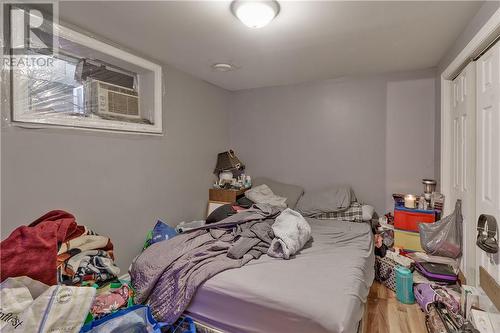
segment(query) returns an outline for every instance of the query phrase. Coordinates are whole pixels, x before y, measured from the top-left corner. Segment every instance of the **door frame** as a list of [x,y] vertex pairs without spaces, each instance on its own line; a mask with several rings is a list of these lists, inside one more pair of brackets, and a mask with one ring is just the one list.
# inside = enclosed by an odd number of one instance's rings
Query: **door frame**
[[[445,196],[445,198],[450,198],[452,191],[452,173],[447,171],[452,169],[452,130],[451,126],[452,108],[452,80],[463,70],[470,60],[479,55],[482,50],[484,50],[500,32],[500,9],[499,8],[476,34],[440,75],[440,82],[441,92],[440,103],[441,107],[440,114],[440,145],[441,149],[440,154],[440,173],[441,191]],[[454,207],[453,203],[447,202],[443,214],[448,215]],[[476,205],[475,200],[471,205]]]
[[[450,170],[452,162],[451,159],[451,127],[450,120],[452,107],[451,103],[452,81],[451,81],[468,62],[472,58],[485,48],[496,34],[500,33],[500,9],[499,8],[469,42],[465,47],[446,68],[440,75],[441,98],[440,127],[440,143],[441,149],[440,160],[440,172],[441,192],[446,196],[450,195],[452,187],[451,176],[449,172],[444,172],[444,170]],[[449,204],[445,206],[445,214],[450,212],[453,208]]]
[[[440,160],[440,173],[441,191],[445,196],[449,196],[452,188],[451,175],[447,172],[443,170],[450,170],[451,166],[451,127],[450,120],[452,107],[451,102],[452,84],[452,80],[465,66],[471,58],[473,58],[490,43],[494,36],[500,33],[500,9],[499,8],[469,42],[465,47],[446,68],[440,75],[441,98],[440,127],[440,143],[441,149]],[[453,208],[449,204],[445,206],[445,213],[449,213]]]

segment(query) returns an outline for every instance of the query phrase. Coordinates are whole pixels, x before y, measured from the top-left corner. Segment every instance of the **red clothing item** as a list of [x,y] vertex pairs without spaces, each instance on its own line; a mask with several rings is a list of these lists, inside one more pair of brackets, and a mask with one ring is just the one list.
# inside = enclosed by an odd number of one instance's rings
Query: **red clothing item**
[[26,276],[42,282],[48,285],[53,285],[57,284],[57,253],[60,244],[69,238],[75,237],[81,230],[77,228],[74,216],[71,214],[61,210],[54,210],[44,215],[33,222],[28,226],[22,226],[15,229],[9,236],[9,237],[0,243],[0,277],[3,282],[7,277]]

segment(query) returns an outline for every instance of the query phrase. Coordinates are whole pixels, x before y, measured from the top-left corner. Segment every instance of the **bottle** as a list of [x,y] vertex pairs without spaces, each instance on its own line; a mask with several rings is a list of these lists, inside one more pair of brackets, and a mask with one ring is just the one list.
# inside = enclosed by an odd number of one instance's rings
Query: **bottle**
[[413,276],[412,272],[408,268],[401,266],[397,266],[395,270],[396,284],[396,292],[397,300],[402,303],[407,304],[413,304],[415,301],[413,287]]

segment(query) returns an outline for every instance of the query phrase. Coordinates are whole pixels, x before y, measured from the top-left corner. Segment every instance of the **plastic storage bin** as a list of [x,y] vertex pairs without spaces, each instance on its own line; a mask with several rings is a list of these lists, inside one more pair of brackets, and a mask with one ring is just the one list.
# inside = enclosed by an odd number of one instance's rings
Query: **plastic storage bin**
[[417,232],[419,231],[418,226],[421,223],[431,223],[435,222],[436,215],[435,211],[431,210],[425,210],[409,209],[402,207],[395,207],[394,212],[394,227],[401,230]]
[[413,273],[407,268],[399,265],[396,269],[396,296],[399,302],[406,304],[414,304],[415,300],[413,288]]

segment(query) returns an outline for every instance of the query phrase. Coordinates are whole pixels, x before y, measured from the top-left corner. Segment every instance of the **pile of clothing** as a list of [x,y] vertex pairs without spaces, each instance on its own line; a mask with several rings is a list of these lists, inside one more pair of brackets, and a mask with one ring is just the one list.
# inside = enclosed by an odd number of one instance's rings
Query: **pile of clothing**
[[49,212],[27,226],[20,226],[12,232],[9,237],[0,243],[1,282],[9,277],[26,276],[48,285],[62,284],[71,285],[80,285],[84,282],[90,284],[101,284],[117,277],[120,271],[114,262],[113,251],[113,245],[108,237],[99,235],[83,225],[78,225],[73,215],[60,209]]

